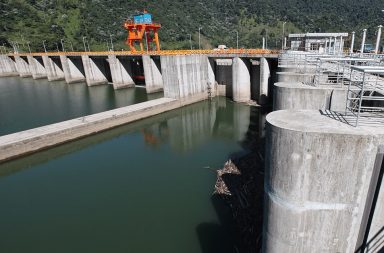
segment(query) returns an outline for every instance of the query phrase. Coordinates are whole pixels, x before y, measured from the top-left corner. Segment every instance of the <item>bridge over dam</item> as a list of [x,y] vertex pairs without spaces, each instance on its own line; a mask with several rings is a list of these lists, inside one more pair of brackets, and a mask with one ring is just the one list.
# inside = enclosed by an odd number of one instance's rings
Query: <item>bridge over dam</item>
[[[196,82],[195,78],[205,79],[207,84],[213,92],[218,92],[239,102],[254,100],[261,104],[266,102],[269,90],[275,80],[273,74],[277,66],[277,55],[274,51],[253,49],[243,50],[183,50],[147,52],[116,51],[102,52],[66,52],[18,54],[2,55],[0,62],[0,76],[12,76],[31,77],[35,79],[46,78],[50,81],[64,80],[69,84],[81,82],[86,82],[88,86],[107,84],[112,84],[115,89],[128,88],[137,85],[144,85],[148,94],[160,91],[169,91],[168,86],[176,80],[187,83],[192,83]],[[193,83],[190,87],[196,88]]]

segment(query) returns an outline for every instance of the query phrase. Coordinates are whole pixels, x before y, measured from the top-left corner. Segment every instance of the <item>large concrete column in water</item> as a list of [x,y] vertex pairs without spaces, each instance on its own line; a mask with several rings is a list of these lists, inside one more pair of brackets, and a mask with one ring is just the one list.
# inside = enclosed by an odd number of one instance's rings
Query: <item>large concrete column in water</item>
[[163,80],[162,76],[160,63],[159,61],[155,62],[155,59],[148,55],[144,55],[142,56],[144,72],[146,89],[147,93],[151,93],[158,92],[163,90]]
[[90,86],[100,85],[104,84],[108,84],[108,80],[107,78],[96,63],[94,59],[87,55],[83,55],[81,56],[83,64],[86,80],[87,85]]
[[123,88],[134,87],[135,85],[134,81],[132,77],[132,71],[131,62],[129,58],[127,57],[123,58],[119,58],[114,55],[110,55],[109,54],[108,59],[110,66],[112,81],[114,89],[119,89]]
[[17,76],[19,75],[16,68],[15,62],[9,57],[5,55],[0,55],[0,77],[11,76]]
[[59,57],[56,57],[55,59],[46,55],[43,55],[42,57],[46,71],[48,80],[50,81],[63,80],[64,80],[64,73],[62,69],[62,65]]
[[236,102],[247,102],[251,100],[251,83],[250,70],[249,72],[250,66],[250,61],[248,60],[242,59],[236,56],[233,60],[232,70],[233,74],[233,83],[232,87],[233,95],[233,100]]
[[72,58],[62,55],[61,54],[60,58],[64,73],[65,79],[68,84],[73,83],[81,82],[85,81],[85,78],[84,69],[81,57],[79,56],[76,58]]
[[28,63],[27,57],[15,56],[14,55],[15,59],[16,67],[18,74],[19,72],[20,77],[31,77],[32,75],[29,64]]
[[269,98],[269,79],[271,74],[270,73],[270,68],[268,62],[266,58],[261,58],[260,61],[260,95],[258,103],[261,104],[265,104],[268,102]]
[[317,110],[282,110],[270,113],[267,117],[267,122],[265,193],[265,207],[263,252],[268,253],[327,252],[333,253],[337,252],[344,253],[355,252],[362,230],[364,233],[364,221],[367,216],[366,201],[370,196],[370,186],[376,158],[380,145],[383,140],[384,129],[379,127],[375,128],[363,127],[356,128],[327,116],[323,115]]
[[28,61],[32,75],[33,79],[40,79],[45,78],[47,77],[47,73],[45,68],[44,65],[43,61],[41,57],[40,56],[38,60],[36,57],[31,56],[27,56]]

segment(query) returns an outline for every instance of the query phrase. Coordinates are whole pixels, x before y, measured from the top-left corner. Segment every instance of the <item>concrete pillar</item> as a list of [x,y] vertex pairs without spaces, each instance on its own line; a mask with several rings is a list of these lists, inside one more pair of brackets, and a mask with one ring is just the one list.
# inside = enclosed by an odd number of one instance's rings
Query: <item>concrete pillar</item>
[[233,60],[232,70],[233,74],[233,83],[232,88],[233,100],[236,102],[247,102],[251,100],[251,83],[249,67],[250,63],[249,60],[244,60],[236,56]]
[[354,49],[355,37],[355,32],[352,32],[352,37],[351,42],[350,53],[352,54]]
[[199,101],[208,98],[208,87],[210,80],[208,70],[208,57],[205,55],[178,55],[174,56],[161,56],[161,69],[164,85],[164,97],[176,99],[183,101],[187,100],[189,101]]
[[161,70],[160,62],[155,62],[155,61],[151,56],[147,55],[142,56],[144,72],[146,89],[147,93],[151,93],[158,92],[163,90],[163,80]]
[[61,54],[60,58],[63,69],[65,80],[68,84],[80,82],[86,81],[85,80],[84,68],[82,65],[82,61],[80,57],[76,61],[66,56],[62,55]]
[[50,57],[46,55],[43,55],[42,57],[46,71],[48,80],[50,81],[63,80],[64,80],[64,73],[62,69],[62,65],[59,57],[56,62]]
[[260,59],[260,95],[258,103],[261,104],[265,104],[268,102],[269,98],[269,84],[270,72],[270,68],[267,59],[263,57],[263,58]]
[[384,26],[380,25],[378,26],[377,39],[375,49],[375,54],[377,54],[378,53],[381,40],[381,36],[382,28]]
[[132,73],[131,60],[127,57],[123,58],[119,58],[114,55],[109,55],[108,58],[109,63],[111,72],[112,80],[113,85],[114,89],[119,89],[123,88],[134,87],[135,83],[132,77]]
[[104,84],[108,84],[108,80],[101,70],[96,64],[92,58],[88,55],[83,55],[81,56],[83,64],[86,80],[87,85],[90,86],[100,85]]
[[362,55],[364,53],[364,49],[365,45],[366,35],[367,29],[364,29],[363,32],[363,36],[362,40],[361,49],[360,50],[362,51],[360,51]]
[[328,54],[332,54],[332,42],[333,40],[331,36],[329,39],[329,43]]
[[20,77],[31,77],[32,75],[29,64],[28,65],[27,59],[26,57],[16,56],[15,55],[15,60],[17,72],[19,73]]
[[28,61],[32,75],[33,79],[38,79],[47,78],[47,73],[41,58],[41,63],[36,57],[32,56],[27,56]]
[[325,39],[325,43],[324,52],[327,53],[328,53],[328,38]]
[[383,135],[383,129],[355,128],[332,118],[321,114],[318,110],[305,110],[299,111],[284,110],[271,113],[267,116],[267,125],[265,187],[263,252],[267,253],[284,252],[290,253],[303,252],[355,252],[364,215],[366,214],[365,207],[379,142],[376,137],[379,131]]
[[15,63],[12,59],[5,55],[0,55],[0,77],[11,76],[18,76],[19,74],[17,71]]
[[207,63],[208,81],[208,87],[211,98],[217,95],[217,84],[215,76],[215,70],[214,72],[215,66],[214,68],[215,63],[214,59],[211,59],[207,57]]

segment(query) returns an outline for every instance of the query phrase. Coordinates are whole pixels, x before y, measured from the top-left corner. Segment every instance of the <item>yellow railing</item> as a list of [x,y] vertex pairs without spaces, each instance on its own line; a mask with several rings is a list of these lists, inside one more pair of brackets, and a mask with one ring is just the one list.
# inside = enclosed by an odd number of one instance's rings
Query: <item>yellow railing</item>
[[146,55],[160,56],[165,55],[195,55],[199,54],[210,55],[218,55],[241,54],[249,55],[270,54],[278,54],[280,51],[257,49],[228,49],[226,50],[172,50],[150,51],[135,51],[137,52],[129,51],[100,51],[78,52],[51,52],[43,53],[45,52],[32,53],[28,53],[8,54],[8,56],[41,56],[45,55],[50,56],[59,56],[64,55],[68,56],[91,55],[133,55],[131,56]]

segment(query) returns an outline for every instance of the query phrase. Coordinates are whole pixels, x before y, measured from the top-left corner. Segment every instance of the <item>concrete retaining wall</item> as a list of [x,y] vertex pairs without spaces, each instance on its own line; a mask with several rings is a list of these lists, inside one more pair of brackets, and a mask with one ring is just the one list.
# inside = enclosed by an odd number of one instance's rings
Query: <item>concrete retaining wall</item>
[[124,124],[151,116],[180,107],[181,105],[180,101],[167,98],[162,98],[125,107],[83,117],[50,125],[45,126],[0,137],[0,162],[38,151],[44,149],[99,132]]

